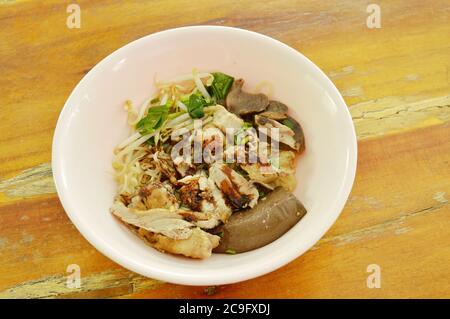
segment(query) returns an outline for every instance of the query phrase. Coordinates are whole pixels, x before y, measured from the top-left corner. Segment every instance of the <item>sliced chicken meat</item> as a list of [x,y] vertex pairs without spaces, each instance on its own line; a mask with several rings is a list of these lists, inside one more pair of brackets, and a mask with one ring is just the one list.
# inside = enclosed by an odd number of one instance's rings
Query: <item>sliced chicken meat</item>
[[241,168],[247,172],[250,180],[260,184],[270,189],[274,189],[275,187],[280,186],[291,192],[295,189],[296,185],[295,172],[295,153],[291,151],[280,151],[279,153],[270,155],[269,160],[265,163],[260,162],[251,164],[249,163],[241,164]]
[[179,183],[183,185],[179,190],[180,198],[183,204],[191,209],[201,213],[196,213],[192,216],[198,220],[194,221],[196,225],[203,228],[208,229],[215,227],[221,222],[225,222],[231,214],[231,209],[225,204],[225,200],[222,193],[217,188],[211,178],[207,178],[205,172],[201,171],[200,173],[194,176],[188,176],[180,180]]
[[204,259],[210,257],[213,249],[219,245],[220,237],[215,235],[210,234],[198,228],[192,230],[192,234],[189,238],[181,240],[176,240],[162,235],[149,232],[142,229],[139,229],[138,233],[148,241],[152,246],[161,251],[182,255],[193,258]]
[[176,169],[176,170],[180,175],[182,177],[188,176],[195,173],[196,169],[195,165],[193,164],[193,160],[191,155],[186,155],[188,156],[179,156],[175,158],[174,157],[173,163]]
[[128,208],[121,202],[115,202],[111,208],[111,212],[120,219],[127,224],[138,228],[137,233],[146,238],[150,244],[157,249],[194,258],[206,258],[210,256],[212,249],[216,247],[219,243],[220,238],[216,235],[212,235],[202,230],[189,221],[185,220],[186,216],[184,211],[180,210],[176,211],[160,208],[152,209],[144,211]]
[[159,233],[174,239],[185,239],[192,235],[192,228],[196,226],[182,218],[184,217],[175,211],[162,208],[158,208],[146,210],[139,210],[126,207],[122,202],[115,202],[111,208],[111,212],[125,223],[133,225],[155,233]]
[[209,170],[209,175],[217,186],[226,196],[229,202],[237,209],[248,207],[246,206],[253,207],[257,203],[259,195],[258,191],[255,186],[238,173],[225,164],[214,163]]
[[219,161],[223,159],[223,146],[225,142],[225,136],[219,128],[213,127],[209,127],[204,129],[202,135],[203,160],[208,164],[213,163],[211,162]]
[[134,209],[143,210],[155,208],[165,208],[171,210],[176,210],[179,206],[178,201],[174,194],[171,185],[165,184],[158,182],[154,182],[140,188],[137,195],[132,198],[129,207]]
[[176,175],[175,167],[174,166],[171,158],[168,154],[163,151],[158,151],[153,154],[153,159],[156,165],[156,166],[162,173],[164,175],[169,179],[171,183],[175,184],[177,180]]
[[227,129],[233,129],[235,133],[236,132],[243,127],[244,123],[244,121],[240,118],[234,114],[226,110],[223,106],[219,105],[215,105],[215,111],[213,115],[213,125],[214,125],[220,129],[225,134]]
[[267,129],[267,135],[275,139],[274,132],[270,129],[278,129],[278,136],[279,142],[283,143],[296,150],[299,150],[300,146],[295,139],[295,132],[288,127],[274,120],[263,116],[255,115],[255,122],[258,126],[258,127]]
[[178,181],[178,185],[182,185],[178,190],[178,191],[182,205],[196,211],[201,211],[201,206],[202,197],[199,195],[202,191],[200,187],[200,182],[202,185],[206,183],[206,178],[203,173],[199,173],[194,176],[189,175]]

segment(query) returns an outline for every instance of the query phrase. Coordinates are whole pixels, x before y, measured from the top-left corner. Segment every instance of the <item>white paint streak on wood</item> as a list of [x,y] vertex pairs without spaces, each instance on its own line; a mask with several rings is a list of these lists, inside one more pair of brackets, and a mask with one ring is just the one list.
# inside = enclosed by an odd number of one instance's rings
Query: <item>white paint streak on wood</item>
[[342,96],[347,97],[355,97],[362,96],[364,95],[362,87],[358,86],[354,86],[356,87],[352,87],[341,90],[341,92]]
[[398,235],[404,234],[413,230],[413,228],[409,227],[404,227],[394,230],[394,232],[397,236]]
[[0,192],[5,194],[8,197],[26,197],[45,194],[51,194],[56,192],[52,176],[51,165],[50,163],[44,163],[28,169],[16,176],[12,178],[0,181]]
[[[350,196],[348,201],[353,205],[350,205],[353,211],[357,211],[369,207],[367,208],[374,209],[380,209],[384,207],[384,205],[379,200],[374,197],[370,196],[361,196],[354,195]],[[358,203],[361,205],[354,205]]]
[[430,125],[444,124],[450,121],[450,95],[425,99],[394,97],[388,97],[355,104],[349,107],[353,118],[359,140],[385,135],[418,128]]
[[334,80],[337,79],[344,77],[353,73],[354,69],[354,67],[352,66],[346,66],[341,69],[328,71],[327,74],[330,78]]
[[449,202],[448,201],[445,197],[445,194],[447,193],[440,191],[442,192],[437,192],[433,197],[433,199],[437,201],[437,202],[444,203],[444,204]]
[[428,207],[412,212],[406,213],[402,212],[397,216],[378,224],[360,229],[355,230],[350,232],[332,236],[326,236],[319,241],[311,250],[317,250],[321,245],[330,244],[337,246],[342,246],[362,240],[371,240],[383,235],[391,234],[398,235],[404,234],[414,229],[404,224],[406,221],[414,217],[436,212],[445,206],[446,207],[448,203]]
[[420,76],[416,74],[407,74],[409,75],[405,76],[405,79],[408,81],[416,81],[420,79]]
[[92,291],[118,288],[122,288],[132,293],[154,288],[163,283],[161,281],[143,277],[133,273],[120,270],[107,271],[84,277],[81,271],[81,287],[72,289],[67,287],[66,282],[67,278],[65,273],[41,278],[37,280],[28,281],[9,288],[0,292],[0,299],[11,298],[50,298],[62,296],[75,293],[91,292]]

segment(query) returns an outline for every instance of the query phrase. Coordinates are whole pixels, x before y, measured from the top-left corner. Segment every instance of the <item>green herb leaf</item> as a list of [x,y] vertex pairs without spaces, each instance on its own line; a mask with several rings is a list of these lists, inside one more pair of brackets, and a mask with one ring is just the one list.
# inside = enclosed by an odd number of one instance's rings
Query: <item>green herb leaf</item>
[[168,116],[168,108],[165,104],[160,106],[150,107],[148,110],[147,115],[140,120],[136,125],[136,129],[143,135],[151,133],[156,129],[162,126]]
[[222,231],[216,234],[216,235],[220,237],[221,238],[225,237],[224,236],[224,231]]
[[187,106],[188,112],[191,118],[202,118],[204,115],[204,111],[203,109],[207,104],[203,97],[199,95],[195,94],[193,94],[189,97],[189,101]]
[[229,91],[234,80],[234,78],[226,74],[218,72],[213,72],[214,79],[211,85],[212,91],[215,98],[217,102],[222,101],[224,100]]
[[155,128],[156,129],[160,128],[164,123],[167,120],[168,116],[168,109],[167,112],[162,112],[161,115],[160,121],[158,122]]
[[166,105],[160,105],[158,106],[154,106],[149,108],[147,112],[148,114],[152,114],[159,113],[157,114],[164,113],[168,113],[168,106]]
[[144,135],[153,132],[156,126],[159,122],[161,118],[161,115],[157,114],[148,114],[147,116],[143,118],[136,124],[136,128],[140,133]]

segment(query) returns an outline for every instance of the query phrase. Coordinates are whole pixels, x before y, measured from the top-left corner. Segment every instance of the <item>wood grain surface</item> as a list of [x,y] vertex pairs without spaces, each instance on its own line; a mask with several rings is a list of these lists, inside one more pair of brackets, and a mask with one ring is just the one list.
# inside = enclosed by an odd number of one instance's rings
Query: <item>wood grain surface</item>
[[[0,0],[0,298],[78,298],[82,297],[153,298],[246,298],[321,298],[346,297],[369,298],[450,297],[450,1],[373,1],[381,7],[381,29],[369,29],[366,25],[368,1],[150,1],[26,1]],[[124,269],[102,255],[83,238],[68,219],[55,192],[50,164],[52,136],[60,110],[73,88],[92,67],[111,52],[131,41],[153,32],[173,27],[198,24],[234,26],[260,32],[282,41],[298,50],[315,62],[334,82],[344,97],[351,111],[358,135],[359,154],[356,181],[343,213],[332,228],[309,252],[282,268],[265,276],[237,284],[214,287],[192,287],[169,284],[143,277]],[[81,6],[81,29],[66,28],[67,6],[75,2]],[[81,288],[71,288],[66,286],[67,268],[72,263],[81,267]],[[381,288],[369,289],[366,284],[369,264],[378,264],[381,270]]]

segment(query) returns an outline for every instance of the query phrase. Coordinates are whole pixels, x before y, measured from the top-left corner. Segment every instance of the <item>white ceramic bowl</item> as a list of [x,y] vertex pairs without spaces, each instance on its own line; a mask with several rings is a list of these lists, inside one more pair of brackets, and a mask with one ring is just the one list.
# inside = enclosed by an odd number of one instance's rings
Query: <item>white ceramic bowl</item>
[[[169,30],[146,36],[119,49],[97,64],[79,83],[69,97],[59,117],[53,141],[52,168],[59,197],[69,217],[86,239],[101,252],[124,267],[142,275],[174,283],[193,285],[227,284],[253,278],[277,269],[301,255],[315,244],[331,226],[339,215],[348,197],[355,175],[357,155],[357,145],[353,123],[345,102],[334,85],[321,70],[299,52],[280,42],[264,35],[240,29],[215,26],[195,26]],[[295,193],[308,209],[308,214],[286,234],[271,244],[250,252],[234,255],[215,254],[207,260],[196,260],[164,254],[148,246],[117,221],[108,211],[116,192],[111,165],[114,147],[129,134],[123,103],[127,98],[139,104],[154,92],[154,78],[163,79],[190,72],[193,67],[209,71],[217,70],[245,79],[245,88],[252,88],[263,79],[274,84],[274,97],[288,105],[303,127],[306,139],[306,151],[300,158],[297,169],[298,186]]]

